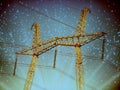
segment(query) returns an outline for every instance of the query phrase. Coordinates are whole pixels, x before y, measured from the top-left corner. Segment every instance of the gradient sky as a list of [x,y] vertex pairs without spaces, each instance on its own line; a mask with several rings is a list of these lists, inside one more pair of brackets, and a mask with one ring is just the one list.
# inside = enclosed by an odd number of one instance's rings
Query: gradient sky
[[[75,29],[70,27],[71,26],[76,28],[78,19],[82,8],[86,7],[90,8],[92,12],[87,15],[86,33],[101,32],[107,32],[105,47],[105,60],[101,62],[101,50],[102,40],[98,39],[82,47],[82,56],[84,63],[84,74],[85,90],[119,90],[120,86],[120,29],[120,20],[119,16],[120,14],[120,10],[119,6],[120,2],[117,0],[59,0],[1,0],[0,3],[0,90],[23,90],[24,85],[31,57],[29,56],[18,55],[18,63],[16,71],[16,76],[12,76],[14,66],[15,58],[15,52],[19,51],[28,46],[32,45],[33,30],[30,30],[31,26],[34,22],[38,22],[40,25],[41,38],[43,41],[57,36],[62,36],[71,35],[75,33]],[[75,61],[76,57],[74,47],[64,47],[58,46],[57,49],[58,51],[57,56],[57,60],[56,69],[53,69],[52,66],[54,58],[54,52],[55,48],[39,56],[39,60],[37,65],[42,65],[42,67],[37,66],[32,86],[32,90],[76,90],[75,71]],[[70,26],[63,25],[63,23],[70,25]]]

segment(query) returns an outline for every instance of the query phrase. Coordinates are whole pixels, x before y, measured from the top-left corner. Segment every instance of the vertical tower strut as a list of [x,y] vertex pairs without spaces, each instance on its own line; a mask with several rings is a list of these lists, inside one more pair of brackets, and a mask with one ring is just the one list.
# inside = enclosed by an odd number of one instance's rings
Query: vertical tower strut
[[105,41],[105,37],[104,35],[102,42],[102,54],[101,59],[104,60],[104,51]]
[[[26,81],[24,86],[24,90],[31,90],[31,88],[33,80],[35,70],[37,61],[38,61],[38,52],[37,54],[38,49],[36,47],[34,50],[33,48],[33,53],[32,60],[30,64],[29,69],[27,75]],[[34,31],[33,42],[32,46],[37,46],[37,45],[40,41],[42,44],[42,41],[40,39],[40,35],[39,24],[38,23],[34,23],[33,25],[34,27]]]
[[[82,67],[84,67],[82,62],[82,58],[81,55],[82,57],[82,52],[80,47],[76,44],[75,46],[76,52],[76,83],[77,87],[76,85],[77,89],[76,87],[77,90],[82,90],[83,89],[84,81],[84,68]],[[85,28],[86,20],[87,12],[91,12],[90,9],[86,8],[82,8],[84,9],[81,11],[80,17],[78,21],[78,25],[77,26],[75,34],[76,32],[76,34],[80,34],[84,32]],[[80,38],[77,39],[80,41]]]
[[92,12],[91,11],[89,8],[83,8],[82,12],[81,10],[80,18],[79,18],[76,30],[77,33],[81,33],[85,31],[86,21],[86,17],[88,12]]
[[16,73],[17,61],[17,56],[19,55],[16,55],[16,61],[15,59],[14,70],[13,75],[14,77]]
[[56,59],[57,53],[57,49],[55,49],[54,59],[53,68],[56,68]]
[[80,48],[77,46],[75,47],[76,51],[76,58],[77,56],[76,61],[76,79],[77,89],[75,90],[82,90],[84,82],[84,74],[82,73],[84,73],[82,60],[81,56],[82,52],[81,54],[81,48]]

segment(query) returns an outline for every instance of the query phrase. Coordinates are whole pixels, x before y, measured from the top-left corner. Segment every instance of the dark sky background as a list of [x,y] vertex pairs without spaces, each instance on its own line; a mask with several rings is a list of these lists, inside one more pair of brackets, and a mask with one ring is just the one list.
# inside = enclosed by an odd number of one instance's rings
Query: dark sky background
[[[105,60],[103,64],[99,59],[101,55],[101,40],[97,40],[83,47],[82,46],[82,51],[83,55],[87,55],[87,56],[84,56],[85,60],[85,81],[87,90],[102,90],[100,89],[107,90],[119,90],[120,86],[120,9],[119,4],[120,6],[120,0],[0,0],[0,73],[1,71],[0,78],[0,90],[16,90],[16,88],[22,89],[23,88],[27,70],[29,69],[22,67],[18,64],[17,70],[17,76],[13,77],[12,75],[15,57],[15,52],[21,50],[27,46],[31,46],[32,42],[32,37],[33,33],[30,29],[32,24],[36,22],[40,23],[41,36],[42,40],[46,40],[53,37],[58,36],[64,36],[72,34],[76,31],[73,28],[66,26],[60,22],[66,23],[71,26],[76,27],[80,12],[83,7],[87,7],[91,9],[92,13],[87,15],[86,31],[84,31],[88,33],[99,32],[103,32],[103,31],[107,33],[106,39],[105,50]],[[50,77],[57,79],[62,76],[59,84],[64,87],[60,88],[59,85],[56,90],[73,90],[74,84],[73,88],[69,80],[71,76],[75,78],[75,74],[71,74],[74,64],[71,64],[72,60],[71,62],[64,61],[62,62],[59,60],[68,60],[75,59],[75,56],[71,58],[64,53],[70,53],[75,54],[74,50],[69,48],[63,47],[58,47],[59,50],[58,55],[58,66],[59,70],[55,72],[51,71],[52,72],[47,71],[42,73],[46,79],[51,80]],[[46,87],[40,83],[43,83],[40,78],[39,82],[40,82],[37,86],[35,80],[32,88],[40,88],[43,90],[52,90],[54,85],[54,83],[56,80],[52,79],[51,84],[43,80],[45,84],[49,84],[48,87]],[[40,63],[47,65],[51,65],[51,60],[53,59],[52,55],[54,50],[40,56]],[[32,58],[24,56],[19,56],[18,63],[27,63],[28,65],[31,59]],[[64,82],[68,84],[61,84],[65,77],[66,74],[69,78]],[[97,57],[94,61],[93,58],[86,58],[89,55],[93,57]],[[48,72],[51,76],[47,78],[46,72]],[[70,87],[66,89],[65,85],[70,85]],[[21,86],[14,84],[17,82],[22,86],[19,88]],[[40,76],[37,72],[35,77]],[[59,64],[63,64],[63,67],[60,65]],[[64,76],[62,71],[60,70],[64,71]],[[53,77],[54,73],[56,76]],[[56,19],[57,20],[53,20],[53,18]],[[39,69],[36,71],[39,72]],[[63,56],[66,55],[66,57]],[[57,88],[57,84],[56,85]]]

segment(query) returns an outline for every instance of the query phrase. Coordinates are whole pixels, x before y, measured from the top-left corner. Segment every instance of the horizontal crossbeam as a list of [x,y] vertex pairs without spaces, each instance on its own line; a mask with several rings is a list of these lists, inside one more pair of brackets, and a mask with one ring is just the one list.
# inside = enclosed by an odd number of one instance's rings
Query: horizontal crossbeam
[[36,49],[37,49],[37,54],[39,55],[55,47],[59,45],[64,46],[73,46],[73,47],[77,45],[78,46],[80,47],[92,41],[105,35],[107,33],[103,32],[96,32],[98,33],[86,34],[76,34],[69,36],[58,37],[52,38],[48,40],[42,42],[42,45],[41,42],[38,44],[34,46],[26,48],[24,50],[17,52],[16,53],[16,54],[27,55],[33,55],[33,50]]

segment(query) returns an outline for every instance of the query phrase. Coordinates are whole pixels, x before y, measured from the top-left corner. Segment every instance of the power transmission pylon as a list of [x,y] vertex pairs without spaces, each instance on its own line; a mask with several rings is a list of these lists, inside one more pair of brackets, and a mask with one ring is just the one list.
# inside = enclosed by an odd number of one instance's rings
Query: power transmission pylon
[[[32,56],[32,60],[30,65],[27,77],[25,85],[24,90],[30,90],[31,88],[32,83],[35,70],[37,61],[38,60],[38,56],[43,53],[44,53],[49,50],[59,45],[64,46],[68,46],[75,47],[76,49],[76,56],[77,54],[76,63],[76,78],[77,90],[82,90],[84,81],[84,72],[83,65],[81,57],[81,51],[80,47],[92,41],[105,35],[107,34],[104,32],[100,32],[88,34],[84,34],[83,32],[85,28],[86,17],[87,13],[87,12],[91,11],[87,8],[84,8],[81,13],[81,17],[78,22],[78,25],[76,29],[76,33],[72,35],[59,37],[52,38],[48,40],[42,42],[41,40],[40,42],[40,38],[39,25],[38,23],[33,24],[34,28],[34,32],[33,45],[30,47],[24,49],[24,50],[17,52],[15,53],[17,54],[28,55]],[[56,59],[54,59],[54,65],[53,67],[55,68]],[[104,58],[104,54],[102,54],[102,58]],[[104,53],[104,50],[102,50],[102,53]],[[55,51],[55,55],[57,52],[58,51]],[[56,58],[56,55],[55,56]]]
[[[24,90],[30,90],[32,85],[34,74],[36,66],[36,64],[38,60],[38,52],[37,54],[38,49],[36,48],[37,49],[33,49],[32,61],[31,61],[29,69],[27,75],[26,81],[24,86]],[[39,43],[43,44],[42,43],[40,36],[40,32],[39,28],[40,28],[38,23],[34,23],[33,25],[34,29],[33,43],[32,45],[33,47],[37,45]]]
[[[83,90],[82,89],[84,85],[84,67],[82,61],[83,63],[82,58],[82,51],[80,47],[82,46],[78,46],[78,44],[75,45],[76,53],[76,58],[77,56],[76,61],[76,80],[77,88],[75,89],[79,90]],[[86,8],[82,8],[84,9],[81,11],[80,17],[78,21],[78,26],[77,24],[76,32],[74,33],[81,34],[84,32],[86,23],[86,17],[88,12],[91,12],[90,9]],[[80,42],[80,37],[79,40]]]

